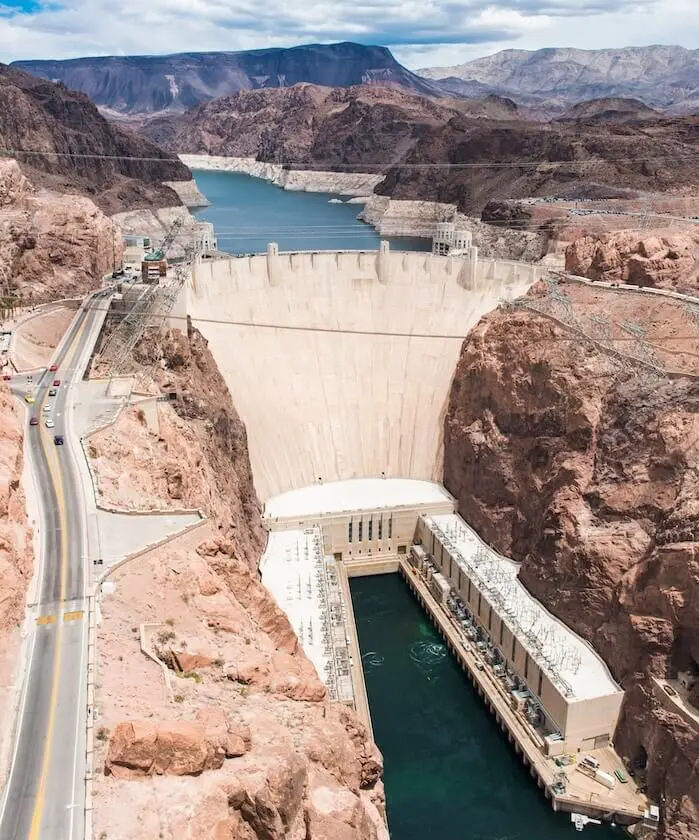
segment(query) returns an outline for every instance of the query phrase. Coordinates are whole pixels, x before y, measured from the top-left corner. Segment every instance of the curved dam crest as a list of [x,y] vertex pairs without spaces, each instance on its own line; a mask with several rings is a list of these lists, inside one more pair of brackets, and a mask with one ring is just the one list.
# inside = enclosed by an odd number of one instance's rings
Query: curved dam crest
[[240,257],[220,256],[197,264],[185,287],[183,304],[193,323],[205,336],[247,430],[255,487],[262,500],[312,483],[380,475],[442,481],[442,417],[463,339],[480,318],[503,300],[521,296],[542,273],[540,267],[517,262],[479,259],[475,248],[463,257],[392,251],[383,242],[379,251],[280,252],[271,244],[266,254]]

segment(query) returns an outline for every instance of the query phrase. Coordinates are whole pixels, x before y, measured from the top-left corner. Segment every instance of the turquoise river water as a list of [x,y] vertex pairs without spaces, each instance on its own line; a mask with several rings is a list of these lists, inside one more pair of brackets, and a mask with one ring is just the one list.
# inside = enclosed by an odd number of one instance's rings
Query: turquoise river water
[[[554,813],[417,603],[398,574],[351,580],[351,588],[375,737],[384,755],[389,824],[392,840],[572,840],[575,836],[595,840],[622,840],[623,832],[607,827],[589,825],[581,836],[573,829],[568,816]],[[380,240],[372,228],[356,221],[358,205],[328,204],[328,195],[285,192],[265,182],[238,174],[197,171],[194,177],[212,205],[196,215],[215,224],[220,249],[233,253],[251,253],[265,250],[269,241],[276,241],[282,250],[376,249]],[[392,242],[392,247],[426,251],[427,241],[402,239]]]

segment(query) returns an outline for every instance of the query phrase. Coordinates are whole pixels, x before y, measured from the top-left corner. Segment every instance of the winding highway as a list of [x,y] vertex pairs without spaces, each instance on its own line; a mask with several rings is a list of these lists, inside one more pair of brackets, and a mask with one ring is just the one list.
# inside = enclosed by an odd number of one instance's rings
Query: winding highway
[[[72,446],[69,412],[71,385],[81,379],[104,316],[105,298],[111,290],[103,290],[88,298],[79,310],[54,359],[58,372],[43,371],[31,385],[24,375],[13,376],[12,389],[19,397],[31,392],[35,399],[27,414],[39,418],[39,425],[27,426],[27,451],[39,500],[41,548],[34,577],[34,602],[28,606],[32,627],[27,646],[24,680],[18,711],[11,764],[0,804],[0,840],[83,840],[85,821],[86,708],[89,569],[83,495]],[[62,380],[55,398],[48,397],[54,378]],[[64,437],[64,445],[54,444],[54,434]],[[45,427],[47,416],[55,421],[55,429]],[[54,403],[50,412],[42,410],[47,403]]]

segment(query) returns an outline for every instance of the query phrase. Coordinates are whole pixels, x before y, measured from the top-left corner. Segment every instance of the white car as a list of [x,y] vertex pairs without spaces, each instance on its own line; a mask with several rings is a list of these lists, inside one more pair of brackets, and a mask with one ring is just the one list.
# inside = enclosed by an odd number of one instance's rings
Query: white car
[[45,424],[46,428],[54,428],[55,426],[55,422],[51,419],[46,419]]
[[52,404],[48,403],[44,404],[42,411],[43,410],[44,412],[48,412],[52,410]]

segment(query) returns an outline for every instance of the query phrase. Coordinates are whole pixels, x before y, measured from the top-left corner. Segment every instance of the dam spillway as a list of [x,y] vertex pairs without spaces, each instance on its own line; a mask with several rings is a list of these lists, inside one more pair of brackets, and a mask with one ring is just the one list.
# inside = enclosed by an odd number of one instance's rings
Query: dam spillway
[[450,384],[464,337],[481,317],[501,302],[521,295],[542,274],[539,267],[517,262],[479,259],[475,248],[465,256],[445,257],[413,252],[393,252],[384,242],[378,252],[319,252],[279,253],[272,244],[266,254],[239,257],[221,256],[197,263],[185,287],[183,305],[192,322],[205,336],[247,429],[255,488],[263,501],[285,491],[317,483],[363,477],[388,476],[441,481],[442,422]]

